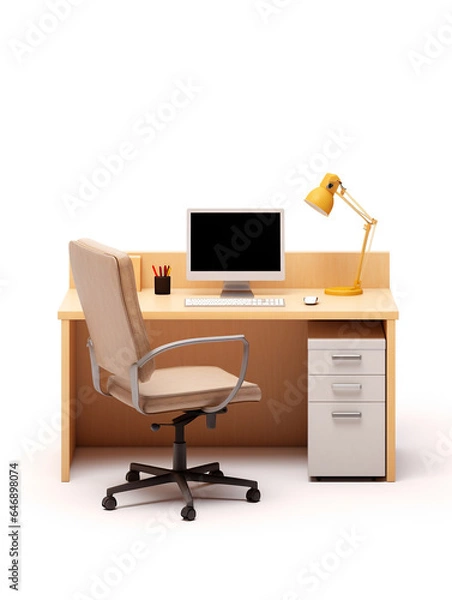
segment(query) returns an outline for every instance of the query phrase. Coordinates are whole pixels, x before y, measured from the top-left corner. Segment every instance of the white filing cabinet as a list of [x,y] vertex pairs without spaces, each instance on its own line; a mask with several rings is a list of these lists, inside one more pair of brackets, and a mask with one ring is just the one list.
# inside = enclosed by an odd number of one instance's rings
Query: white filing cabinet
[[380,321],[341,321],[322,322],[318,321],[309,323],[308,344],[308,471],[309,477],[385,477],[385,420],[386,416],[385,391],[385,337]]

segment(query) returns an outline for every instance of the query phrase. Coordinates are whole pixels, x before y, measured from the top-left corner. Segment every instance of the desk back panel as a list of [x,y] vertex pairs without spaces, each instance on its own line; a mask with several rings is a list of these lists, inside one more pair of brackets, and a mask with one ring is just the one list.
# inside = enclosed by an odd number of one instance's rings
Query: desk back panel
[[[188,337],[244,333],[250,342],[250,356],[247,379],[259,384],[263,393],[262,401],[230,406],[227,414],[218,417],[216,430],[208,430],[202,417],[188,427],[187,439],[190,444],[196,446],[260,446],[307,446],[307,411],[306,390],[307,380],[306,321],[182,321],[146,321],[149,336],[155,346],[177,339]],[[144,417],[116,400],[103,397],[95,393],[92,386],[88,354],[86,348],[87,330],[84,320],[77,323],[77,389],[83,391],[78,400],[77,437],[77,446],[166,446],[172,443],[173,428],[162,428],[157,434],[150,431],[151,422],[169,422],[177,413],[156,415]],[[192,347],[163,356],[156,365],[162,367],[184,364],[208,364],[217,365],[238,374],[240,367],[240,347],[226,354],[223,346],[215,345]]]
[[[285,282],[252,282],[252,288],[321,288],[342,285],[352,285],[356,275],[360,253],[354,252],[296,252],[289,252],[285,254],[286,262],[286,275]],[[152,265],[170,264],[172,271],[171,275],[173,288],[215,288],[220,289],[221,283],[216,281],[208,282],[186,281],[186,254],[182,252],[177,253],[173,252],[137,252],[128,253],[136,257],[141,256],[141,261],[135,259],[135,263],[142,271],[137,275],[143,288],[152,288],[154,284]],[[389,252],[372,252],[367,254],[363,277],[363,287],[374,288],[390,288]],[[70,287],[75,287],[71,274],[70,276]]]

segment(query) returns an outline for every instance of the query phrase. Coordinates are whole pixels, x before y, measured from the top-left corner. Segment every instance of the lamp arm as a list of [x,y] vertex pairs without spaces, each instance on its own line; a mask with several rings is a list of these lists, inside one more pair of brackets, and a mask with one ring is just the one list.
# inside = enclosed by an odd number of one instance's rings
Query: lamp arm
[[365,210],[349,193],[342,185],[339,191],[335,191],[352,209],[364,219],[367,223],[372,224],[376,223],[375,219],[372,218]]
[[[349,194],[345,188],[341,185],[339,190],[335,192],[358,214],[363,218],[365,222],[364,227],[365,233],[355,280],[354,286],[360,288],[366,254],[370,249],[375,229],[375,225],[377,224],[377,220],[371,217],[359,203]],[[372,237],[370,235],[372,231]]]
[[[369,251],[371,246],[375,229],[377,222],[375,219],[371,219],[371,221],[364,224],[365,234],[361,251],[356,277],[354,283],[355,287],[361,287],[361,281],[364,264],[367,251]],[[370,235],[372,230],[372,237]]]

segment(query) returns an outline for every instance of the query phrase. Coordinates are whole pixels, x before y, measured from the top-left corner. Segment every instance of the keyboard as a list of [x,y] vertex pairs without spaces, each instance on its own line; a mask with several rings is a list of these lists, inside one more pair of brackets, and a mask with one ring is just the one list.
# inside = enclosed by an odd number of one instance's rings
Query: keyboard
[[185,299],[185,307],[226,307],[230,306],[245,307],[281,307],[285,306],[285,302],[283,298],[238,298],[216,297],[194,297]]

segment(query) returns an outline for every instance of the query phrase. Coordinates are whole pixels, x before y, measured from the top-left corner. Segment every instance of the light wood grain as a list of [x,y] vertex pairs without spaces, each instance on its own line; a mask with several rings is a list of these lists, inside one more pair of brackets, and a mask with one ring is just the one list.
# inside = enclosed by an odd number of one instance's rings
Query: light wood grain
[[[360,256],[359,252],[300,252],[285,253],[286,275],[284,281],[266,282],[253,282],[252,287],[257,289],[264,288],[323,288],[332,286],[353,284]],[[221,282],[215,281],[208,282],[190,281],[186,279],[186,252],[145,252],[135,251],[128,253],[134,257],[141,257],[141,267],[140,272],[142,288],[153,288],[154,275],[152,269],[152,265],[170,264],[171,269],[172,286],[176,288],[204,288],[221,290]],[[363,288],[386,288],[390,287],[389,258],[389,252],[372,252],[367,255],[365,268],[363,276]],[[69,287],[75,287],[71,273]]]
[[392,482],[396,481],[396,329],[394,320],[386,320],[384,324],[386,339],[386,466],[386,480]]
[[[363,282],[364,292],[361,296],[339,297],[324,294],[323,288],[330,285],[348,285],[353,278],[359,253],[295,253],[286,255],[286,281],[271,284],[259,282],[251,284],[257,295],[283,296],[285,300],[284,308],[185,308],[184,297],[195,295],[219,294],[221,285],[217,282],[187,282],[185,275],[185,253],[150,253],[132,252],[140,257],[142,289],[138,294],[149,337],[153,347],[178,339],[216,334],[244,333],[250,342],[250,357],[247,379],[260,384],[263,394],[261,402],[231,406],[227,414],[219,416],[216,430],[207,430],[203,419],[194,422],[187,433],[189,445],[225,445],[305,446],[307,441],[307,326],[312,321],[342,320],[350,323],[362,321],[381,321],[387,340],[387,481],[395,481],[395,321],[398,317],[398,310],[389,288],[389,253],[370,253]],[[139,446],[168,445],[172,444],[172,428],[163,428],[155,434],[150,431],[151,422],[169,422],[175,413],[145,418],[116,400],[103,397],[93,391],[86,340],[88,333],[77,294],[71,277],[70,287],[60,307],[58,315],[62,322],[62,480],[69,480],[72,456],[77,446]],[[221,346],[196,348],[190,345],[190,351],[179,350],[159,361],[158,366],[177,364],[215,364],[238,374],[240,353],[224,352]],[[152,264],[170,264],[172,268],[172,294],[159,296],[154,295]],[[304,295],[319,295],[320,303],[315,306],[305,306],[302,299]]]

